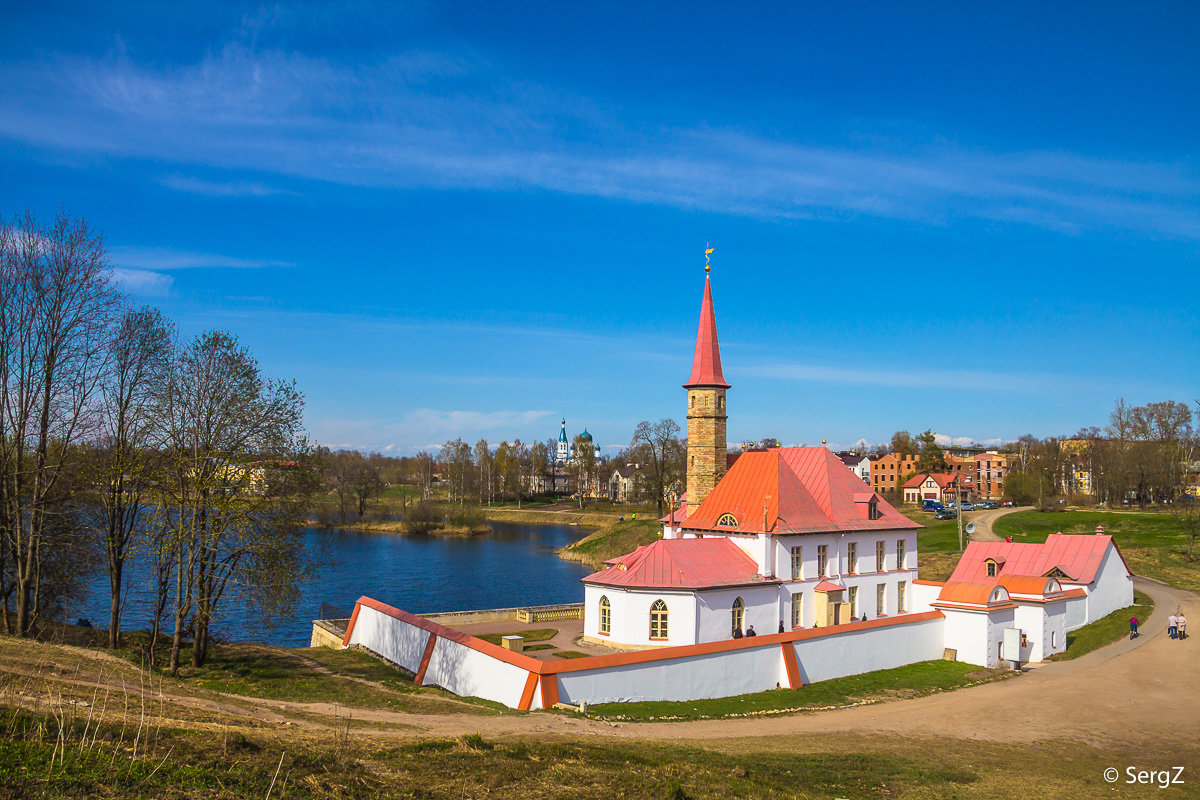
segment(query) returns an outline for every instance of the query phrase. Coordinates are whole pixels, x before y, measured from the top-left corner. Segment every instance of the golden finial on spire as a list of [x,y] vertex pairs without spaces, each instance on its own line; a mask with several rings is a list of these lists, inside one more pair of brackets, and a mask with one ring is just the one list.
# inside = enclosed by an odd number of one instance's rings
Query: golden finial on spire
[[714,252],[715,248],[711,247],[710,243],[706,242],[706,246],[705,255],[706,259],[705,268],[706,275],[710,272],[711,266],[709,262],[710,255]]

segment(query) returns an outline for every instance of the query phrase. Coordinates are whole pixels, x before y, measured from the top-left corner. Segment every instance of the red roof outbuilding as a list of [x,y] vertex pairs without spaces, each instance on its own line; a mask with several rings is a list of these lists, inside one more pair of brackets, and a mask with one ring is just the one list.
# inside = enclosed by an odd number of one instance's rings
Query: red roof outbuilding
[[[1060,583],[1089,584],[1094,580],[1110,544],[1121,559],[1127,573],[1132,574],[1118,548],[1110,535],[1068,535],[1057,533],[1048,536],[1043,544],[971,541],[951,576],[950,581],[993,581],[1005,575],[1034,576],[1043,577],[1058,569]],[[986,562],[990,559],[997,563],[998,573],[996,577],[988,578]]]

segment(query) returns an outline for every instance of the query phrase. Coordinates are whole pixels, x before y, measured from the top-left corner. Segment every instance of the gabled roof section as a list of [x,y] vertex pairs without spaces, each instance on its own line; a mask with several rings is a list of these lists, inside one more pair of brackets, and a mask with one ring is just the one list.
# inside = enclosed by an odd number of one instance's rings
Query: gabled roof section
[[709,277],[706,277],[691,377],[683,386],[688,389],[701,387],[730,388],[723,376]]
[[933,479],[940,487],[944,489],[955,484],[957,476],[946,473],[923,473],[914,476],[904,483],[903,488],[915,488],[920,487],[924,483],[926,479]]
[[991,558],[1004,566],[997,577],[1012,575],[1048,577],[1056,568],[1064,576],[1057,579],[1069,583],[1088,584],[1093,582],[1110,544],[1121,559],[1127,573],[1132,574],[1110,535],[1070,535],[1056,533],[1048,536],[1044,544],[971,541],[951,576],[950,581],[986,581],[986,561]]
[[779,583],[778,579],[761,577],[755,561],[735,544],[724,537],[700,539],[675,539],[659,540],[608,562],[607,568],[581,579],[585,583],[627,588],[702,589],[723,586]]
[[[743,453],[704,501],[682,525],[683,529],[753,534],[762,533],[785,534],[867,530],[917,529],[923,527],[901,514],[874,493],[863,491],[864,483],[825,447],[801,447]],[[740,521],[738,528],[717,527],[717,521],[727,512]],[[865,508],[874,497],[878,518],[871,520]]]

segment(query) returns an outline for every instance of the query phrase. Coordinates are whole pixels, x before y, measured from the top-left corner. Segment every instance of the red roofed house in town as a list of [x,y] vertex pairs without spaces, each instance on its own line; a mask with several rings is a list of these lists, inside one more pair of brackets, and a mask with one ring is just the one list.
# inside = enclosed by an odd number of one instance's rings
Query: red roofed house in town
[[1069,535],[1054,533],[1043,543],[991,542],[977,541],[970,542],[949,581],[1001,581],[1018,576],[1057,579],[1065,589],[1078,588],[1084,591],[1086,602],[1068,604],[1067,631],[1072,630],[1099,619],[1118,609],[1133,604],[1132,574],[1112,537],[1101,533],[1090,535]]
[[960,476],[947,473],[923,473],[912,477],[903,484],[902,490],[905,503],[919,503],[925,500],[934,500],[938,502],[957,501],[959,493],[963,495],[964,499],[972,493],[974,487],[971,478],[963,477],[960,484]]

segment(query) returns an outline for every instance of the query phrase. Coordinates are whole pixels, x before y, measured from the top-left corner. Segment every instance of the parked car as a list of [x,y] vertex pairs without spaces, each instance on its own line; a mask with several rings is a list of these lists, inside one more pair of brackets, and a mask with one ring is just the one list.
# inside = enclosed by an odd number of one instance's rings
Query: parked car
[[938,511],[943,509],[944,505],[938,501],[930,499],[924,499],[921,508],[924,511]]
[[976,509],[976,505],[969,501],[964,501],[962,504],[962,511],[972,511]]
[[982,501],[976,505],[977,508],[987,510],[998,509],[1000,506],[998,502],[987,500],[986,501]]
[[934,518],[938,520],[942,520],[957,519],[957,512],[951,509],[942,509],[937,512]]

